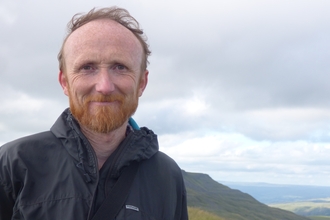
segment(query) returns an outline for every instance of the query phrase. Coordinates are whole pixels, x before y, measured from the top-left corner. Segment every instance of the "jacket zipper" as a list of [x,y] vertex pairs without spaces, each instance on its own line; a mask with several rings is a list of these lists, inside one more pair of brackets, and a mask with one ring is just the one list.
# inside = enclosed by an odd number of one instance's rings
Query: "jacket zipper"
[[[106,184],[110,178],[115,171],[116,166],[115,166],[126,150],[127,148],[127,143],[129,143],[131,141],[132,137],[134,134],[132,134],[133,132],[134,131],[130,132],[124,140],[120,143],[118,147],[119,147],[118,152],[116,153],[114,158],[109,169],[105,182]],[[108,186],[109,185],[105,184],[105,191],[107,197],[108,191]]]
[[[93,161],[95,168],[96,170],[97,168],[96,175],[96,183],[94,184],[95,186],[93,190],[93,193],[91,202],[89,210],[87,219],[91,219],[91,215],[94,205],[93,205],[97,188],[99,180],[99,173],[98,168],[97,157],[94,150],[89,142],[86,137],[82,134],[77,126],[72,119],[72,123],[74,130],[83,141],[83,142],[88,149],[92,154],[94,161]],[[86,178],[86,182],[89,183],[91,182],[91,179],[89,175],[86,171],[84,167],[84,164],[80,161],[76,166],[81,169],[83,170],[85,178]]]

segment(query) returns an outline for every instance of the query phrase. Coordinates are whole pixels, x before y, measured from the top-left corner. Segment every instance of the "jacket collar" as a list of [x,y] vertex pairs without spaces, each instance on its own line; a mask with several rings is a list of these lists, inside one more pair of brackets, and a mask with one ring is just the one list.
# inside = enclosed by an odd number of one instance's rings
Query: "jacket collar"
[[[76,166],[83,172],[86,177],[86,181],[90,181],[89,178],[96,178],[98,170],[96,155],[91,145],[80,129],[79,125],[72,115],[69,109],[66,109],[60,116],[51,128],[51,132],[60,140],[68,152],[74,159]],[[130,121],[130,125],[134,128],[134,132],[130,132],[118,147],[123,149],[115,163],[115,169],[113,173],[114,178],[120,174],[121,169],[134,161],[140,161],[151,158],[159,150],[157,136],[152,131],[144,127],[137,130],[137,126],[133,119],[134,124]]]

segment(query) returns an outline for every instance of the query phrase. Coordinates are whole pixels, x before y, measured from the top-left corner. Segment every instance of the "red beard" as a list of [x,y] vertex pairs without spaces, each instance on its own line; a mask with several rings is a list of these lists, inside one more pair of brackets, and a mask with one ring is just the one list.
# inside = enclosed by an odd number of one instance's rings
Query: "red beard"
[[[69,91],[70,109],[73,115],[80,124],[95,132],[102,133],[108,133],[115,130],[123,125],[135,112],[137,108],[138,104],[138,95],[133,95],[127,96],[119,94],[117,95],[90,95],[85,97],[82,104],[77,102],[77,99],[74,100],[74,97],[70,89]],[[103,102],[118,102],[112,105],[98,106],[94,106],[93,112],[90,107],[90,101]]]

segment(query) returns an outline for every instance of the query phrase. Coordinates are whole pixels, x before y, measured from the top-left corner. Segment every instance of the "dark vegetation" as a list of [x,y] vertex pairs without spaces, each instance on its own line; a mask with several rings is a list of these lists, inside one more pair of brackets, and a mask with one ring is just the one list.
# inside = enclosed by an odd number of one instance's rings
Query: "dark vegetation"
[[183,171],[183,175],[187,190],[188,206],[196,208],[215,214],[223,219],[238,220],[309,220],[308,218],[297,215],[291,212],[276,208],[273,208],[259,202],[251,196],[238,190],[234,190],[215,181],[205,174],[194,173],[190,173]]

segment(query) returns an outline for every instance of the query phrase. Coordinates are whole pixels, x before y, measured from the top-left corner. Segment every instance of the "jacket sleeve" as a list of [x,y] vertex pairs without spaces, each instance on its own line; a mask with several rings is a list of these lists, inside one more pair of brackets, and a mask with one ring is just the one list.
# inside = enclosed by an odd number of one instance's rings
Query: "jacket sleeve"
[[11,185],[11,180],[10,175],[8,170],[9,164],[5,150],[4,146],[0,147],[0,220],[10,220],[12,217],[13,213],[13,209],[15,202],[12,195],[13,189]]
[[190,219],[188,217],[187,202],[187,197],[186,190],[184,184],[183,185],[182,201],[181,212],[181,216],[180,220],[186,220]]
[[182,209],[181,212],[182,210],[180,220],[188,220],[188,213],[186,201],[184,201],[184,203],[182,205]]
[[[0,220],[9,220],[12,218],[14,202],[10,195],[10,194],[6,189],[4,184],[0,183]],[[1,178],[0,180],[1,182]]]

